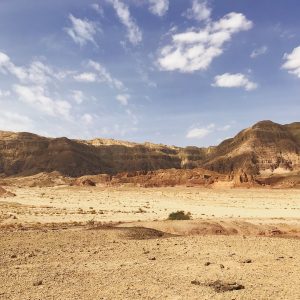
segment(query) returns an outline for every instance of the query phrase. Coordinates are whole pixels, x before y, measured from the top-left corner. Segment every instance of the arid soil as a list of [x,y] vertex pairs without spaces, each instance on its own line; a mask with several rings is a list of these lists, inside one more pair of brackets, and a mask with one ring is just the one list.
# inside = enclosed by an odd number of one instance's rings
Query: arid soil
[[[159,188],[57,186],[53,187],[17,187],[5,186],[5,190],[12,193],[10,197],[0,198],[0,299],[192,299],[300,299],[300,190],[294,189],[281,190],[267,189],[218,189],[177,187]],[[190,211],[193,219],[185,221],[167,221],[168,214],[178,210]]]

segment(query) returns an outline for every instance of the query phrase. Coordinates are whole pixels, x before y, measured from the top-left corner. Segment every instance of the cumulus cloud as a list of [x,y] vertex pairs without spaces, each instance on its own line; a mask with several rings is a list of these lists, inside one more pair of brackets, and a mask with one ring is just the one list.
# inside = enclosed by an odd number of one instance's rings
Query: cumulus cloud
[[24,102],[30,105],[34,108],[48,115],[53,116],[58,116],[62,117],[66,119],[70,119],[70,114],[71,106],[69,102],[60,100],[55,100],[49,97],[46,90],[43,86],[34,86],[14,85],[14,90],[19,98],[19,100]]
[[296,49],[295,47],[291,53],[285,53],[284,56],[285,63],[282,66],[282,68],[288,70],[288,72],[295,75],[299,78],[300,78],[300,46],[296,47]]
[[179,71],[185,73],[192,73],[199,70],[206,70],[215,58],[219,56],[223,53],[223,48],[225,43],[230,41],[233,35],[239,32],[249,30],[253,24],[243,14],[231,12],[216,22],[209,21],[205,28],[199,29],[194,29],[186,31],[187,32],[172,35],[172,40],[170,44],[165,46],[159,50],[158,64],[161,70],[170,71]]
[[250,56],[251,58],[255,58],[262,55],[267,53],[268,49],[268,47],[266,46],[262,46],[262,47],[255,49],[251,52]]
[[149,0],[149,4],[150,4],[149,8],[150,12],[156,15],[161,17],[162,16],[168,11],[169,7],[169,0]]
[[90,42],[96,45],[96,43],[94,37],[97,33],[98,29],[97,25],[93,22],[85,19],[85,20],[78,18],[74,17],[71,13],[69,16],[69,20],[72,22],[71,27],[65,28],[66,33],[73,39],[73,41],[81,46],[83,46]]
[[192,5],[192,7],[188,9],[186,13],[184,15],[189,19],[193,19],[199,21],[208,21],[210,18],[211,14],[211,10],[208,6],[208,5],[207,1],[201,0],[193,0]]
[[130,97],[130,95],[126,94],[119,94],[119,96],[118,94],[116,98],[117,100],[118,101],[124,106],[127,106],[128,105],[128,101]]
[[186,137],[192,139],[200,139],[205,137],[211,133],[215,127],[215,124],[212,123],[205,127],[198,127],[192,128],[187,132]]
[[250,91],[255,89],[259,86],[257,84],[249,80],[246,76],[246,75],[240,73],[232,74],[228,73],[224,73],[224,74],[216,76],[215,81],[215,82],[211,85],[215,87],[232,88],[243,88],[248,91]]
[[142,33],[141,31],[133,19],[130,13],[128,6],[124,3],[118,0],[106,0],[110,3],[111,3],[120,21],[127,29],[127,36],[130,42],[134,45],[135,45],[139,44],[142,40]]

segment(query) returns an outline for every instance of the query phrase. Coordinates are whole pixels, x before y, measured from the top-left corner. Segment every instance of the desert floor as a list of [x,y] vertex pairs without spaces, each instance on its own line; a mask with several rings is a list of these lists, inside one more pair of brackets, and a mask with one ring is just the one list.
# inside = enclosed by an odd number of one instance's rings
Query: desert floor
[[[214,189],[175,187],[171,188],[87,187],[75,187],[60,186],[49,188],[6,187],[17,197],[0,198],[0,299],[194,299],[300,299],[300,190],[248,189]],[[190,211],[194,220],[182,221],[165,221],[169,214],[178,210]],[[232,287],[241,289],[225,291]]]

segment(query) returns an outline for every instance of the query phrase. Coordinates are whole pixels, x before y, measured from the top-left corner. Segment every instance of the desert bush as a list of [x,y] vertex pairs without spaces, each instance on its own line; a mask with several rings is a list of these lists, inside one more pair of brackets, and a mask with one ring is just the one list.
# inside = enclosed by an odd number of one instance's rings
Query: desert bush
[[89,226],[94,226],[95,224],[95,223],[94,219],[90,219],[92,220],[89,220],[85,223]]
[[173,212],[169,214],[168,219],[169,220],[190,220],[191,218],[191,213],[189,212],[185,213],[184,211],[176,211],[178,212]]

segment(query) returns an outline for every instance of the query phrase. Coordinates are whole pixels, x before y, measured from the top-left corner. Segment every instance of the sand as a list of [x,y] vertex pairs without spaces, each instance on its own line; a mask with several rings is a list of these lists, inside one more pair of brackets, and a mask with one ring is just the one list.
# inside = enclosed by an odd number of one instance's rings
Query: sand
[[[140,188],[74,187],[60,186],[49,188],[4,187],[9,191],[15,193],[16,197],[0,199],[0,299],[188,299],[300,299],[300,190],[244,189],[213,189],[180,187],[166,188]],[[167,221],[168,214],[177,210],[190,211],[194,220],[180,221]],[[232,287],[235,282],[242,289],[231,291],[214,289],[214,283],[219,280],[218,286]]]

